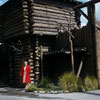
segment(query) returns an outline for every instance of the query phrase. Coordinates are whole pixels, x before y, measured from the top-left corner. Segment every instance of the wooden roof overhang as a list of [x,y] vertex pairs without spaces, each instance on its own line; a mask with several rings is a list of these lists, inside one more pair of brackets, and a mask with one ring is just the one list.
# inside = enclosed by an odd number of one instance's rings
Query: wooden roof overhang
[[87,2],[86,2],[78,5],[73,8],[74,10],[86,7],[89,5],[98,3],[99,1],[100,3],[100,0],[92,0]]
[[[63,1],[61,2],[65,1],[63,2],[68,2],[78,5],[78,4],[82,4],[82,2],[75,0],[50,0],[53,1]],[[9,2],[10,1],[15,1],[13,0],[8,0],[7,2],[2,5],[2,6]],[[35,1],[37,0],[33,0],[31,1]]]

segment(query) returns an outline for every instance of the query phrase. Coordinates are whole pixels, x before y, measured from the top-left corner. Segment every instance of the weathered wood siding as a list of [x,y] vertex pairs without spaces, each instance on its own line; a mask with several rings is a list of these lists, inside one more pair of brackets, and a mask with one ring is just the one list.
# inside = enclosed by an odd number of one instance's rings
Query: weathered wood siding
[[[31,77],[31,81],[33,81],[33,75],[34,77],[33,73],[34,75],[33,70],[33,48],[31,46],[32,42],[31,44],[31,39],[29,37],[25,36],[18,38],[12,40],[8,42],[9,44],[8,43],[9,49],[9,55],[10,53],[9,57],[9,61],[10,65],[9,64],[10,70],[10,83],[15,86],[20,86],[21,85],[21,81],[20,72],[21,68],[23,65],[25,60],[28,60],[31,67],[31,71],[30,75]],[[22,52],[17,52],[19,51],[15,50],[11,47],[12,43],[13,42],[16,48],[17,47],[18,48],[19,47],[18,42],[18,40],[20,40],[22,44],[23,50]]]
[[1,25],[2,29],[2,33],[5,39],[7,39],[17,36],[24,34],[24,28],[23,21],[23,17],[22,4],[21,0],[11,0],[2,6],[1,7],[1,23],[2,27]]
[[100,28],[97,28],[96,34],[96,38],[97,38],[96,42],[97,52],[96,50],[97,54],[97,72],[99,84],[99,89],[100,87]]
[[[33,34],[48,35],[58,35],[58,31],[59,25],[57,24],[62,23],[68,30],[68,26],[70,18],[70,10],[72,9],[72,5],[70,4],[64,4],[64,2],[57,1],[53,1],[47,0],[49,1],[43,0],[35,0],[32,7],[33,9],[33,13],[32,11],[34,23],[32,28],[33,32]],[[75,19],[75,15],[73,11],[73,14],[71,18],[72,22],[71,25],[74,25],[72,26],[76,25]]]
[[[76,12],[72,11],[73,12],[72,16],[70,16],[70,12],[74,4],[70,2],[66,2],[58,0],[50,1],[52,0],[9,0],[8,2],[1,7],[0,8],[1,16],[1,20],[0,24],[1,24],[2,35],[2,39],[3,39],[5,43],[7,43],[9,50],[9,58],[10,78],[10,83],[17,86],[21,84],[20,80],[21,80],[19,73],[22,65],[23,63],[26,59],[28,60],[30,65],[31,65],[31,72],[30,77],[31,75],[31,81],[37,83],[39,79],[40,73],[41,68],[39,67],[41,66],[40,59],[40,53],[42,50],[44,54],[44,52],[54,51],[55,44],[56,45],[63,41],[61,40],[64,39],[64,40],[67,38],[60,38],[61,36],[58,31],[61,27],[60,28],[59,23],[63,24],[65,27],[66,28],[68,29],[68,25],[71,18],[71,30],[76,24],[75,17],[75,13]],[[13,49],[11,46],[14,42],[15,47],[19,48],[18,43],[17,45],[19,39],[22,43],[23,49],[22,53],[19,52]],[[57,47],[61,49],[62,45],[64,46],[64,45],[66,41],[65,41],[62,43]],[[60,42],[57,42],[56,40],[59,36]],[[57,36],[58,34],[58,37],[54,37]]]
[[84,51],[85,49],[86,51],[86,53],[84,61],[85,72],[87,75],[87,73],[91,75],[96,75],[96,66],[94,66],[94,62],[95,64],[94,59],[95,61],[94,55],[94,51],[93,40],[94,38],[91,34],[91,30],[89,26],[88,25],[84,27],[79,29],[74,29],[73,34],[75,37],[74,41],[73,39],[74,49],[78,48],[76,49],[80,49]]
[[74,29],[72,32],[75,38],[76,39],[73,39],[74,48],[81,48],[85,47],[88,48],[88,43],[90,39],[88,38],[90,38],[88,32],[88,28],[89,27],[85,26],[79,29]]

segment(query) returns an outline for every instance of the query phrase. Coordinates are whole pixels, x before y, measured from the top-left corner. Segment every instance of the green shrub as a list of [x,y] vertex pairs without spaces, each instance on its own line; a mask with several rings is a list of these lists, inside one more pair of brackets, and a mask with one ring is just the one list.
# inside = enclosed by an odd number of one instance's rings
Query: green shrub
[[98,80],[93,76],[87,76],[84,80],[84,86],[86,91],[98,89]]
[[28,92],[31,92],[39,90],[38,89],[36,85],[29,84],[27,88],[28,89],[24,89]]
[[78,91],[83,92],[85,91],[84,86],[83,82],[84,84],[84,82],[80,77],[78,80]]
[[47,85],[47,89],[54,91],[60,90],[59,89],[59,87],[54,85],[55,84],[51,83]]
[[68,90],[70,92],[76,91],[78,87],[78,81],[75,75],[71,73],[64,73],[59,79],[59,80],[58,84],[61,89],[65,91]]
[[52,83],[49,81],[51,80],[49,80],[45,77],[41,80],[40,81],[38,85],[40,87],[44,88],[48,88],[48,84]]

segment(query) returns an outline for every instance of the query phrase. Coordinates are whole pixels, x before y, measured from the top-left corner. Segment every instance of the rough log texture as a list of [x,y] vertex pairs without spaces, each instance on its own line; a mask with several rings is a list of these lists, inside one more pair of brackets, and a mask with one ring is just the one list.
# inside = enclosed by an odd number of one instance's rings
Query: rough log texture
[[[70,50],[69,47],[68,35],[66,31],[66,33],[57,32],[62,29],[59,25],[59,23],[63,24],[66,28],[67,30],[70,18],[70,13],[73,7],[76,3],[69,1],[64,2],[66,1],[54,0],[9,0],[8,2],[1,7],[0,8],[1,18],[1,22],[0,22],[2,29],[2,35],[4,40],[7,44],[9,49],[9,58],[10,78],[10,83],[17,86],[21,84],[20,79],[19,73],[22,65],[25,60],[29,60],[28,61],[31,67],[31,71],[30,75],[31,77],[31,82],[37,84],[37,83],[41,77],[42,72],[40,71],[41,67],[40,63],[40,48],[42,45],[42,50],[43,54],[47,52],[50,52],[58,50],[60,51],[64,49],[65,50]],[[75,13],[76,12],[72,11],[71,22],[71,29],[73,29],[77,24],[75,19],[76,19]],[[18,40],[20,40],[23,48],[20,48],[20,45],[18,45]],[[18,50],[14,49],[13,46],[17,47]],[[19,50],[22,49],[22,51],[21,52],[17,51]],[[44,68],[44,71],[48,70]],[[76,45],[80,45],[82,44],[78,44]]]
[[[33,34],[48,35],[58,35],[57,25],[58,27],[57,23],[61,23],[64,24],[68,29],[68,25],[70,18],[70,13],[69,15],[71,8],[72,7],[67,7],[60,4],[60,2],[57,2],[59,3],[55,2],[56,3],[58,4],[55,6],[53,6],[53,2],[49,2],[49,3],[47,2],[41,3],[40,0],[37,0],[37,1],[33,3],[32,7],[31,7],[34,11],[33,13],[31,12],[33,16],[34,21],[33,26],[34,26],[32,30],[33,30]],[[75,15],[73,11],[72,19],[72,23],[70,24],[75,25],[76,25],[75,19]]]

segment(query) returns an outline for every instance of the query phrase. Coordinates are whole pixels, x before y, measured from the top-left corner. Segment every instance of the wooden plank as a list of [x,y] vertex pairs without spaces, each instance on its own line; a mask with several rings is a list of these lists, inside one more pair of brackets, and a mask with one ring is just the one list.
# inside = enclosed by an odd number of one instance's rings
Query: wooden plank
[[[47,18],[34,16],[34,21],[40,20],[41,21],[45,21],[45,23],[49,22],[47,23],[52,22],[56,23],[54,22],[63,23],[64,23],[68,25],[68,21],[59,19],[55,18],[57,19],[49,18]],[[75,22],[74,22],[70,24],[75,24]]]
[[75,38],[71,33],[71,32],[67,30],[63,24],[59,23],[57,24],[59,24],[63,27],[66,32],[68,32],[69,35],[74,39]]
[[83,65],[84,57],[83,57],[80,63],[79,68],[77,74],[77,78],[79,78]]
[[[41,17],[47,17],[48,19],[48,17],[56,19],[54,18],[56,18],[64,20],[64,18],[67,22],[70,17],[70,15],[68,15],[64,14],[66,15],[62,14],[54,13],[46,12],[42,11],[44,12],[38,11],[34,11],[33,16],[41,16],[39,17],[43,16]],[[72,16],[73,21],[75,18],[75,16]],[[66,13],[66,12],[65,11],[65,13]]]
[[36,10],[41,11],[54,13],[61,14],[67,14],[68,15],[70,13],[65,13],[64,11],[52,10],[53,9],[42,8],[34,6],[33,9]]
[[100,0],[93,0],[86,2],[82,4],[78,5],[73,8],[74,10],[79,9],[85,7],[89,6],[87,5],[95,4],[99,2],[100,2]]
[[33,35],[34,34],[45,35],[55,35],[53,36],[58,35],[58,32],[50,32],[46,31],[48,32],[42,31],[34,31]]
[[64,2],[62,3],[58,1],[49,1],[45,0],[44,2],[40,0],[36,0],[34,3],[45,5],[51,6],[51,7],[64,8],[70,9],[74,6],[72,5],[70,5]]
[[[59,7],[56,5],[58,4],[52,5],[52,3],[50,4],[45,4],[44,2],[44,5],[42,1],[41,3],[36,2],[38,3],[34,2],[33,6],[42,7],[43,8],[47,8],[55,10],[65,11],[69,12],[72,8],[71,6],[67,6],[67,5]],[[60,3],[59,5],[61,5]]]
[[88,20],[88,17],[81,9],[79,10],[82,15]]

